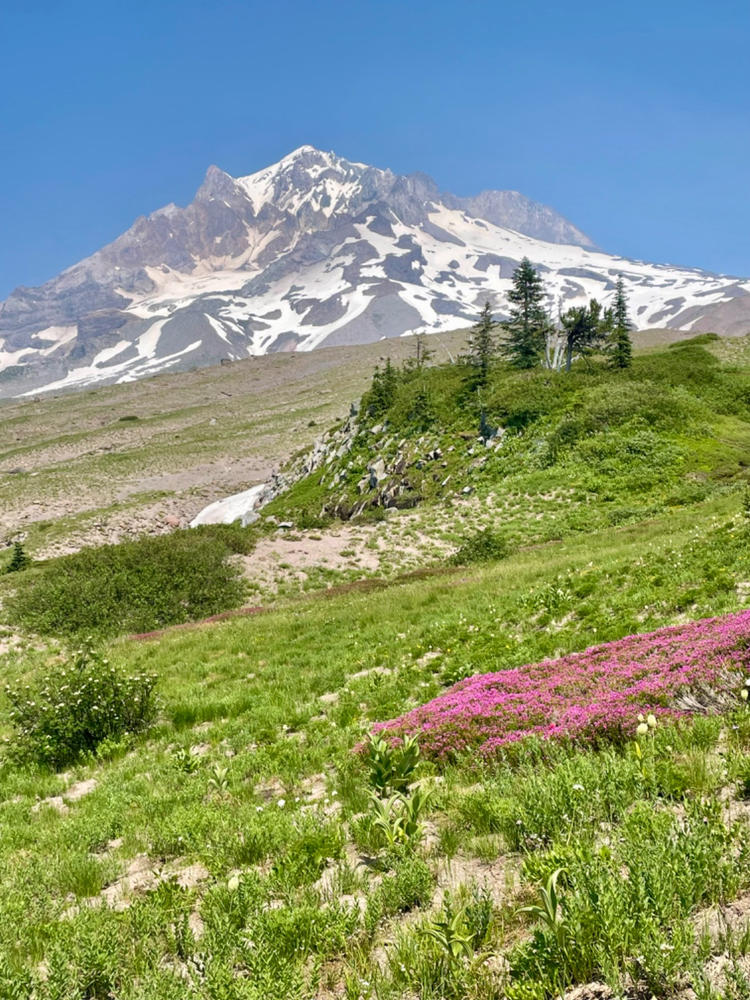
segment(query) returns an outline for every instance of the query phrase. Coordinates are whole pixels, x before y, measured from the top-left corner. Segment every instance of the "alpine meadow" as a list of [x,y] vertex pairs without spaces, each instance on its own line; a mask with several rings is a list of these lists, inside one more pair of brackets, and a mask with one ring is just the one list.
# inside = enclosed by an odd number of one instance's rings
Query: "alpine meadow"
[[750,300],[747,45],[750,15],[741,5],[607,5],[390,3],[135,0],[127,9],[74,0],[62,5],[4,5],[0,175],[0,1000],[750,1000]]

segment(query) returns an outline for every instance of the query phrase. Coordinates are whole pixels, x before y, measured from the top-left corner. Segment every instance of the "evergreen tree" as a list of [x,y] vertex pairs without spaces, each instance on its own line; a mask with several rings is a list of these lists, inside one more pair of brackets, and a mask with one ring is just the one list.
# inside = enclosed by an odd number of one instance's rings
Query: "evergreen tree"
[[497,346],[493,334],[493,330],[496,324],[492,316],[489,300],[482,309],[478,322],[472,329],[468,342],[468,361],[476,370],[476,384],[480,387],[486,385],[492,361],[497,353]]
[[622,275],[617,281],[614,303],[611,311],[612,323],[612,329],[609,341],[611,367],[619,369],[630,367],[632,360],[632,343],[629,332],[633,327],[628,315],[628,305]]
[[570,307],[560,318],[565,348],[565,371],[570,371],[574,353],[584,356],[599,347],[606,338],[611,324],[611,314],[603,310],[597,300],[592,299],[588,306]]
[[10,573],[20,571],[25,569],[30,565],[31,561],[26,553],[22,544],[20,541],[15,541],[13,547],[13,554],[5,572]]
[[395,399],[398,377],[397,373],[388,356],[382,372],[377,366],[373,375],[372,384],[368,395],[366,407],[368,414],[372,417],[377,418],[389,410]]
[[513,275],[513,286],[508,294],[508,298],[512,306],[510,318],[504,325],[508,336],[503,348],[503,354],[514,367],[525,369],[533,368],[540,360],[544,350],[547,332],[550,326],[549,318],[543,305],[545,294],[542,279],[528,258],[524,257]]
[[423,332],[416,335],[416,367],[421,368],[434,357],[435,351],[427,346],[426,336]]

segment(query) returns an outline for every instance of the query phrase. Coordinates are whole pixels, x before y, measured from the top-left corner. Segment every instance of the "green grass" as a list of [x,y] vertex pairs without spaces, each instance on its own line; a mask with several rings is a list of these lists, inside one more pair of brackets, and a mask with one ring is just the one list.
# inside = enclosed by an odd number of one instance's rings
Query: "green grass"
[[[169,631],[152,641],[112,640],[102,650],[124,677],[157,675],[158,715],[148,731],[107,740],[61,775],[3,753],[0,763],[0,996],[44,1000],[258,1000],[268,998],[543,1000],[596,979],[618,993],[670,997],[690,987],[701,1000],[741,997],[750,937],[740,920],[720,932],[703,929],[713,907],[723,907],[750,892],[750,711],[742,701],[725,714],[656,727],[640,757],[631,743],[593,749],[525,743],[504,760],[458,759],[444,765],[380,756],[372,767],[358,750],[374,723],[400,715],[469,674],[515,667],[632,633],[744,607],[750,575],[750,531],[743,497],[750,436],[743,357],[716,361],[722,345],[711,342],[652,352],[619,381],[595,368],[544,390],[543,377],[499,374],[485,403],[489,417],[509,427],[502,448],[469,454],[473,402],[445,411],[440,428],[411,435],[394,409],[390,434],[423,451],[440,446],[449,470],[474,493],[441,492],[425,472],[422,508],[372,525],[390,541],[393,574],[399,571],[399,546],[435,543],[421,558],[429,573],[303,594],[291,588],[263,613]],[[135,627],[135,618],[175,598],[173,546],[182,544],[186,587],[209,564],[219,571],[227,552],[245,552],[268,528],[182,534],[35,566],[22,574],[40,616],[65,612],[48,626],[58,635],[99,624],[101,633]],[[33,690],[61,667],[59,645],[29,642],[1,657],[6,682]],[[276,510],[310,510],[332,490],[310,478]],[[449,565],[444,552],[468,538],[478,551],[463,565]],[[356,574],[317,567],[307,584],[321,587]],[[10,702],[0,691],[0,737],[14,741]],[[121,572],[134,588],[110,603],[110,582]],[[382,436],[369,434],[346,461],[360,462]],[[461,372],[429,375],[461,392]],[[172,620],[199,614],[183,604]]]
[[[67,778],[6,765],[0,775],[4,830],[0,843],[0,945],[11,982],[36,977],[38,996],[177,997],[187,980],[198,997],[273,995],[278,983],[294,997],[325,995],[326,984],[381,997],[495,996],[498,989],[529,988],[540,996],[595,972],[614,984],[645,978],[654,994],[665,996],[685,969],[696,978],[703,959],[689,921],[698,906],[745,891],[745,863],[734,864],[745,834],[707,806],[723,788],[733,801],[735,776],[748,773],[750,726],[747,715],[658,734],[658,779],[645,783],[630,751],[532,753],[509,768],[466,761],[445,769],[424,819],[430,833],[405,855],[393,856],[367,842],[376,862],[362,866],[352,837],[368,807],[366,768],[351,750],[371,724],[429,698],[456,675],[514,665],[679,619],[738,608],[736,585],[746,577],[750,540],[736,501],[727,496],[654,519],[510,555],[502,562],[447,571],[441,576],[358,594],[306,598],[262,615],[167,635],[156,642],[114,644],[108,655],[128,673],[157,673],[162,717],[150,734],[76,769],[72,778],[96,778],[96,788],[61,815],[50,805],[32,811],[37,799],[63,792]],[[443,853],[481,882],[497,863],[509,874],[495,889],[491,924],[474,958],[448,959],[422,923],[442,919],[432,900],[444,882]],[[561,860],[568,871],[569,920],[586,930],[585,962],[576,951],[560,967],[550,940],[515,913]],[[116,881],[141,854],[154,869],[153,884],[123,892],[131,906],[91,908],[85,901]],[[628,861],[629,839],[638,844],[645,888],[640,896],[623,896],[617,874]],[[594,892],[612,895],[613,922],[597,931],[585,901]],[[44,670],[45,653],[7,660],[7,675],[22,678]],[[512,981],[504,986],[479,957],[487,950],[507,955]],[[695,802],[697,828],[676,826],[675,803]],[[199,885],[181,888],[182,871],[197,863],[206,868]],[[619,845],[609,856],[599,853],[600,836]],[[422,779],[430,781],[435,768],[423,764]],[[396,941],[382,963],[383,941]],[[217,791],[216,768],[227,769]]]

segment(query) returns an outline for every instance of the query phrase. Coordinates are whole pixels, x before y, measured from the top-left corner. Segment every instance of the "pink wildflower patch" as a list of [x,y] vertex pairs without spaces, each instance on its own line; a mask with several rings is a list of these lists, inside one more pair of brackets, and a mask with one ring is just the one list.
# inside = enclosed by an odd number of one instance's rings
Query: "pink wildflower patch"
[[400,717],[374,727],[399,736],[418,733],[423,753],[440,759],[470,748],[488,756],[525,737],[582,739],[593,743],[632,736],[638,723],[637,713],[651,712],[656,716],[675,718],[686,713],[677,706],[688,694],[730,692],[747,676],[750,659],[750,611],[634,635],[557,659],[472,677],[458,683],[438,697]]

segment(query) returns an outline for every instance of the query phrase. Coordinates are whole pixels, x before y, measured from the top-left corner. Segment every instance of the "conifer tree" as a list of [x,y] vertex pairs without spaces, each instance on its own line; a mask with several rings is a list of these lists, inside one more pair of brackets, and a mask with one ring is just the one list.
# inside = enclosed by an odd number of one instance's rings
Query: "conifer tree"
[[542,279],[528,258],[524,257],[513,275],[513,286],[507,295],[512,306],[510,318],[504,325],[508,336],[503,348],[503,354],[514,367],[525,369],[533,368],[541,359],[550,322],[543,304],[545,295]]
[[592,299],[588,306],[577,306],[569,308],[560,318],[565,346],[565,370],[570,371],[574,353],[584,356],[599,347],[606,338],[611,326],[611,319],[608,311],[603,311],[597,300]]
[[403,368],[405,372],[417,371],[421,369],[433,358],[435,351],[427,346],[425,333],[417,333],[415,340],[415,347],[414,354],[403,362]]
[[632,360],[632,343],[629,332],[633,327],[628,315],[628,305],[622,276],[618,276],[614,302],[611,312],[612,322],[612,329],[609,342],[610,356],[610,366],[617,369],[623,369],[631,366]]
[[378,417],[388,411],[393,403],[395,398],[398,381],[398,375],[388,356],[382,372],[377,366],[373,375],[372,383],[367,402],[367,411],[371,417]]
[[492,316],[489,300],[482,309],[478,321],[472,329],[468,342],[468,361],[476,370],[476,384],[480,387],[486,385],[490,368],[493,360],[497,353],[497,346],[493,334],[493,330],[496,324]]
[[22,543],[19,541],[15,541],[13,547],[13,553],[6,570],[7,573],[15,572],[24,570],[30,565],[31,561],[29,557],[26,553]]
[[435,351],[431,348],[427,346],[426,336],[423,332],[416,335],[416,364],[417,368],[421,368],[434,357]]
[[436,414],[426,385],[423,380],[418,387],[413,399],[412,405],[409,414],[409,418],[418,430],[426,430],[435,422]]

